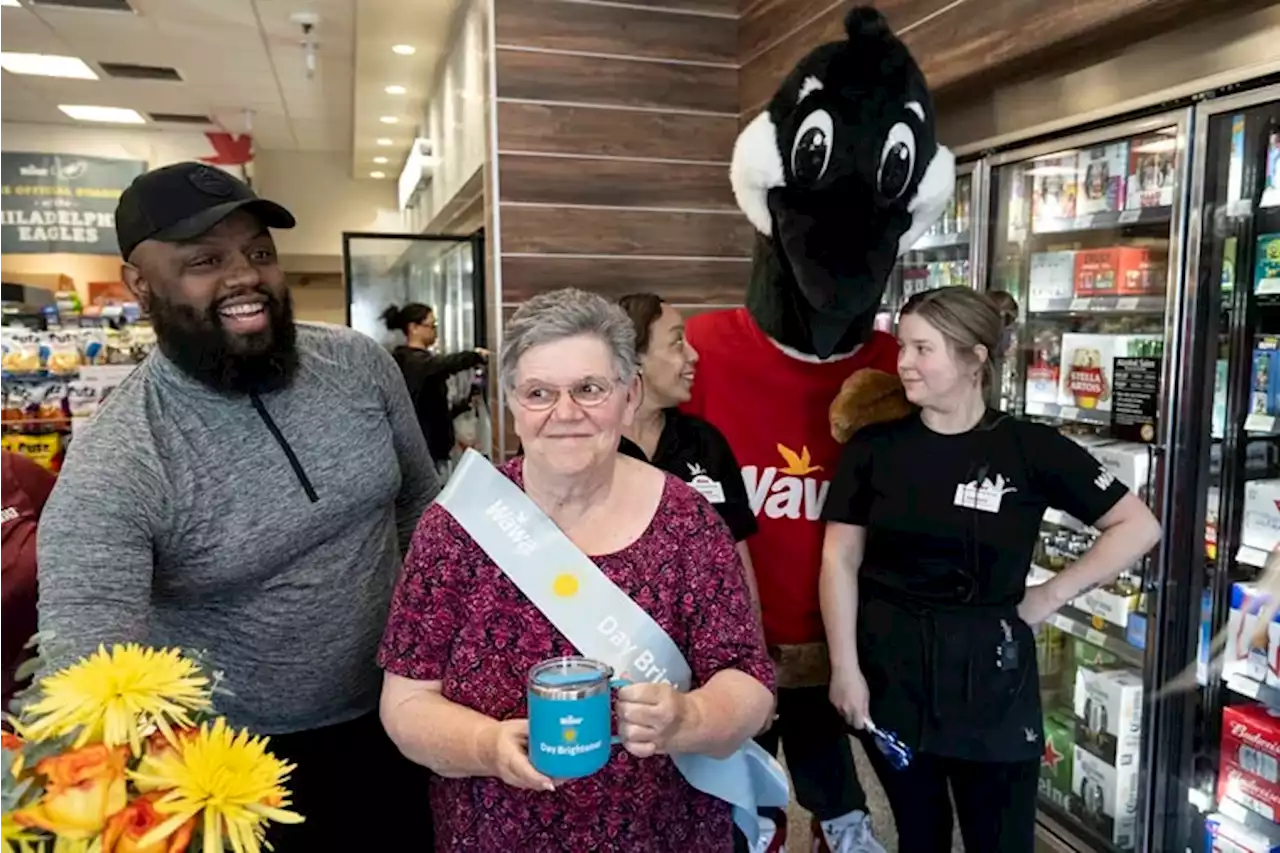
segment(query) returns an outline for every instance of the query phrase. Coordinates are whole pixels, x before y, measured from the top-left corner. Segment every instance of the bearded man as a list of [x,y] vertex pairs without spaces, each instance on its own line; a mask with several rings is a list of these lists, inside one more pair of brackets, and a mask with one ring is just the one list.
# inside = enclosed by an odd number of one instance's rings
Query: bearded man
[[[391,355],[373,340],[346,328],[296,322],[270,229],[294,227],[295,217],[223,170],[196,163],[180,163],[143,174],[121,195],[115,216],[125,281],[154,325],[159,346],[112,394],[92,421],[76,434],[39,526],[39,628],[52,634],[42,652],[46,671],[110,644],[132,642],[201,652],[231,692],[215,696],[216,708],[233,723],[272,736],[270,750],[298,766],[289,784],[304,824],[272,827],[267,836],[277,851],[389,848],[407,832],[429,837],[424,772],[401,757],[378,723],[381,676],[375,658],[398,569],[418,518],[438,491],[437,479],[401,373]],[[379,814],[376,821],[351,820],[352,814]]]

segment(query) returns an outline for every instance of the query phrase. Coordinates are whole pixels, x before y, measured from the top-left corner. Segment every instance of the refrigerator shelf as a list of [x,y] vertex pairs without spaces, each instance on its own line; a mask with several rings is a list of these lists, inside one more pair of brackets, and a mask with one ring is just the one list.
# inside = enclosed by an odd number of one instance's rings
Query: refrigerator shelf
[[1280,713],[1280,688],[1272,687],[1241,675],[1235,674],[1225,679],[1228,689],[1237,694],[1262,703],[1272,710]]
[[1217,812],[1253,831],[1268,834],[1275,834],[1278,828],[1277,824],[1232,800],[1224,798],[1217,803]]
[[1143,668],[1145,660],[1143,652],[1123,639],[1113,635],[1104,630],[1098,630],[1088,623],[1088,615],[1069,606],[1051,615],[1045,622],[1061,631],[1112,654],[1126,664],[1139,670]]
[[1072,406],[1064,406],[1059,404],[1030,401],[1025,405],[1025,413],[1029,416],[1043,417],[1085,423],[1102,426],[1110,426],[1110,413]]
[[1031,314],[1064,314],[1144,313],[1161,314],[1165,311],[1166,296],[1162,295],[1076,297],[1050,298],[1034,302],[1027,312]]
[[[1113,230],[1119,227],[1137,225],[1167,225],[1171,222],[1172,210],[1171,206],[1157,206],[1129,210],[1100,212],[1060,219],[1044,219],[1035,222],[1030,230],[1032,236],[1101,230]],[[1015,228],[1010,230],[1009,237],[1010,242],[1019,243],[1025,242],[1028,235],[1027,228]]]
[[1247,415],[1245,423],[1245,431],[1251,434],[1261,436],[1269,436],[1280,435],[1280,416],[1258,413]]
[[968,229],[963,231],[938,234],[927,234],[923,236],[908,251],[915,252],[970,245],[971,239],[971,233]]

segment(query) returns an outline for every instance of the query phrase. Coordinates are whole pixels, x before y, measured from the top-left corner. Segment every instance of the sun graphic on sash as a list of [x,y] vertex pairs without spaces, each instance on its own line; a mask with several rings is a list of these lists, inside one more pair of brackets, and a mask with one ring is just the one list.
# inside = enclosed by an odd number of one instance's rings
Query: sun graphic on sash
[[579,586],[578,578],[572,572],[562,572],[553,579],[552,590],[556,596],[566,598],[574,596],[578,592]]

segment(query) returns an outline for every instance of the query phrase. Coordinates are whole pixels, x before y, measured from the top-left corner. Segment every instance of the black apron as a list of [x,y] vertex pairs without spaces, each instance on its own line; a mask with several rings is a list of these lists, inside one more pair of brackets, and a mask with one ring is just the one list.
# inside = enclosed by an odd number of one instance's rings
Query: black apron
[[1043,731],[1035,637],[1031,628],[1017,616],[1015,605],[960,604],[914,598],[868,578],[859,583],[858,654],[860,666],[869,688],[871,719],[879,726],[894,731],[912,751],[965,760],[1009,762],[1034,759],[1043,755]]

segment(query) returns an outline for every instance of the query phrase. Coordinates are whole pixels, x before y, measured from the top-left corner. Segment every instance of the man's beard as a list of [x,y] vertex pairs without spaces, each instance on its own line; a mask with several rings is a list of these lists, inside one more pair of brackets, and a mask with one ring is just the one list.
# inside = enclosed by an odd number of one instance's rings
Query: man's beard
[[296,371],[298,359],[291,298],[287,290],[282,300],[260,287],[253,292],[265,297],[269,321],[267,329],[253,334],[232,336],[223,328],[216,301],[203,313],[191,305],[175,303],[153,292],[150,309],[151,318],[161,352],[187,374],[217,391],[235,393],[265,393],[287,387]]

